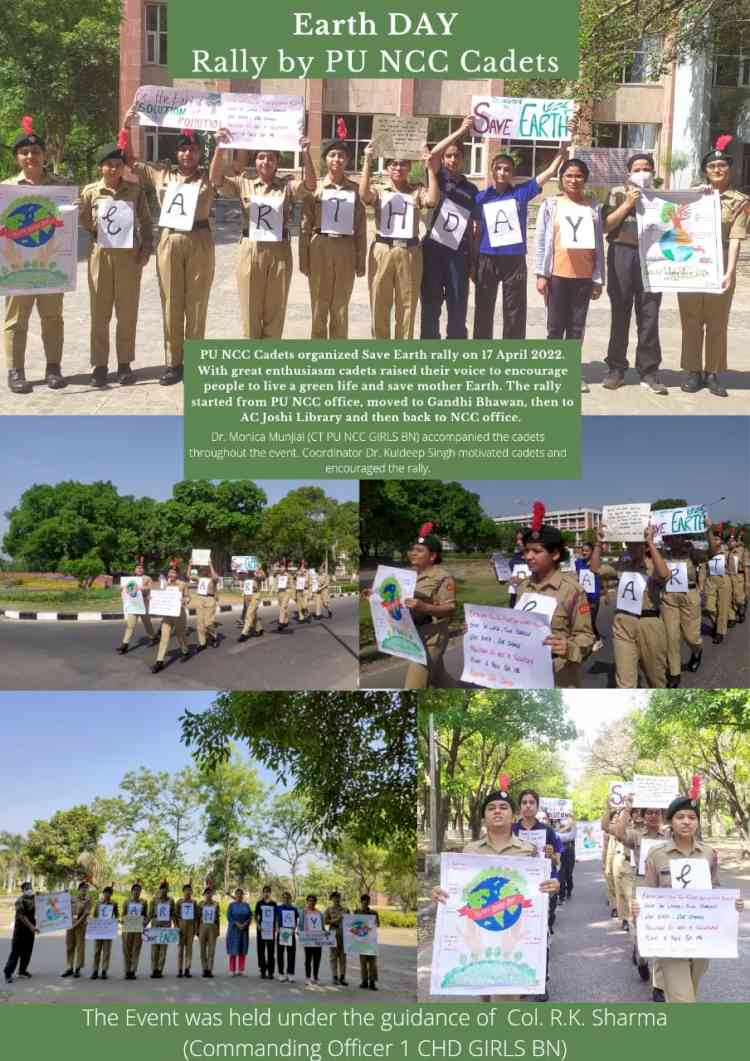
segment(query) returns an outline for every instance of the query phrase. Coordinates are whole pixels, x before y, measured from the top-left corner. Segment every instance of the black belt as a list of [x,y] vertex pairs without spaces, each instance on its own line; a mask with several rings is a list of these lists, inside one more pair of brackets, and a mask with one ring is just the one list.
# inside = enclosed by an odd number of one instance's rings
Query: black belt
[[313,235],[320,237],[327,238],[352,238],[354,233],[335,233],[323,232],[317,229],[313,231]]
[[[286,241],[290,238],[288,229],[284,228],[282,231],[282,241]],[[249,228],[243,228],[241,233],[243,238],[249,238]],[[280,241],[253,241],[256,242],[282,242]]]
[[[210,223],[208,219],[203,220],[195,220],[192,227],[191,232],[200,229],[210,229]],[[168,226],[164,226],[165,230],[181,234],[190,234],[181,230],[171,228]]]
[[409,247],[418,246],[420,242],[418,238],[404,239],[400,239],[385,237],[376,234],[375,242],[388,245],[392,247]]
[[656,618],[660,618],[661,616],[659,611],[654,609],[645,609],[641,611],[640,615],[636,615],[623,609],[616,610],[616,614],[621,614],[631,616],[635,618],[645,618],[649,617]]

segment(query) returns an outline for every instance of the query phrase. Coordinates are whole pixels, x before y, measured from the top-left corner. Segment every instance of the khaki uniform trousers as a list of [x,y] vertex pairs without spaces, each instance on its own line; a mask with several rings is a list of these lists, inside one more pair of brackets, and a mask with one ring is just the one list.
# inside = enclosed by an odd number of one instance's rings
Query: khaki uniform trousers
[[364,981],[367,980],[378,981],[377,957],[373,955],[359,955],[361,979]]
[[621,688],[637,688],[639,664],[645,675],[649,688],[666,688],[667,650],[667,636],[663,620],[659,617],[639,617],[625,613],[617,612],[613,627],[614,654],[616,673],[616,687]]
[[631,921],[631,905],[633,890],[634,872],[627,855],[621,854],[615,854],[613,858],[612,869],[614,880],[616,904],[618,916],[621,920]]
[[178,367],[183,364],[185,339],[204,339],[209,298],[214,275],[215,255],[213,235],[208,227],[184,233],[163,228],[156,252],[156,264],[162,304],[164,329],[165,361],[168,366]]
[[85,942],[86,922],[74,928],[67,930],[65,936],[67,964],[67,968],[82,968],[85,964]]
[[[678,294],[682,333],[681,367],[688,371],[718,373],[727,369],[727,329],[735,286],[734,281],[730,287],[720,294],[682,293]],[[705,356],[703,351],[705,334]]]
[[581,667],[579,662],[566,661],[562,667],[554,670],[554,683],[556,688],[579,688],[581,685]]
[[389,339],[391,335],[391,313],[395,303],[395,316],[393,334],[394,339],[413,338],[415,315],[420,292],[423,265],[421,246],[403,247],[393,247],[387,244],[374,242],[370,247],[368,263],[368,277],[373,337],[377,339]]
[[307,613],[309,609],[309,595],[307,590],[297,590],[295,593],[295,604],[299,618],[304,620],[307,616]]
[[155,944],[151,944],[151,972],[163,972],[166,961],[168,945],[164,944],[160,945]]
[[347,959],[343,945],[343,939],[340,939],[337,932],[337,945],[329,950],[329,956],[331,975],[338,978],[345,978],[346,973]]
[[123,636],[123,644],[129,644],[135,632],[139,620],[142,622],[148,636],[153,639],[155,636],[155,631],[150,617],[147,613],[146,615],[129,615],[126,619],[125,630]]
[[243,636],[248,636],[252,631],[263,632],[263,627],[258,615],[259,601],[259,597],[256,593],[245,597],[246,608],[244,625],[241,632]]
[[138,965],[142,944],[142,938],[141,933],[133,932],[128,933],[123,933],[122,938],[123,960],[126,973],[130,972],[135,973]]
[[255,339],[282,337],[293,267],[290,240],[275,242],[258,241],[242,238],[239,248],[236,270],[241,312],[245,337]]
[[110,325],[113,309],[116,315],[115,347],[118,364],[131,363],[135,357],[135,345],[142,267],[137,261],[139,249],[113,249],[103,248],[94,242],[88,261],[88,279],[90,298],[91,327],[90,336],[90,359],[93,367],[107,367],[110,345]]
[[192,960],[193,948],[193,944],[195,936],[195,925],[193,921],[180,924],[179,931],[178,954],[178,969],[190,969]]
[[161,622],[160,639],[157,656],[157,661],[161,662],[165,659],[170,640],[173,634],[177,639],[180,650],[183,655],[188,653],[186,626],[186,617],[184,609],[178,617],[163,617]]
[[454,688],[453,682],[445,668],[443,658],[449,642],[449,630],[448,623],[431,625],[428,633],[422,635],[427,657],[427,666],[413,662],[409,664],[406,674],[404,689],[435,688]]
[[215,622],[217,610],[217,600],[215,596],[211,595],[198,596],[196,607],[196,621],[198,640],[200,645],[205,646],[207,642],[207,636],[216,641]]
[[279,613],[278,620],[280,624],[284,625],[288,623],[288,613],[289,603],[291,599],[291,592],[288,590],[278,591],[277,597],[279,605]]
[[93,970],[99,970],[101,964],[102,971],[107,971],[109,968],[112,944],[112,940],[104,940],[100,939],[95,941],[93,960]]
[[689,589],[687,593],[664,593],[661,597],[661,616],[665,627],[667,643],[668,669],[670,675],[675,677],[681,674],[681,641],[684,640],[693,653],[702,649],[700,595],[697,589]]
[[666,1003],[696,1003],[700,981],[708,968],[710,962],[706,959],[689,959],[659,958],[660,976],[660,986],[664,990]]
[[213,969],[216,944],[218,933],[215,923],[210,925],[201,925],[199,932],[199,938],[201,962],[201,966],[204,971],[212,971]]
[[731,599],[732,609],[736,611],[736,609],[741,608],[746,604],[747,595],[745,578],[744,574],[729,575],[732,589]]
[[610,910],[617,909],[617,896],[613,866],[615,855],[615,843],[610,836],[604,867],[605,878],[607,886],[608,899]]
[[706,582],[705,595],[705,611],[715,625],[717,634],[726,635],[728,628],[728,620],[730,616],[732,588],[729,576],[709,576]]
[[311,303],[311,338],[348,338],[348,310],[353,290],[356,271],[356,250],[354,236],[333,237],[329,235],[314,234],[311,240],[310,248],[309,283]]
[[36,305],[41,324],[41,333],[44,352],[47,364],[59,364],[62,359],[64,331],[63,316],[63,294],[43,294],[38,295],[6,296],[5,307],[4,340],[7,369],[23,369],[25,364],[25,355],[29,321],[33,307]]

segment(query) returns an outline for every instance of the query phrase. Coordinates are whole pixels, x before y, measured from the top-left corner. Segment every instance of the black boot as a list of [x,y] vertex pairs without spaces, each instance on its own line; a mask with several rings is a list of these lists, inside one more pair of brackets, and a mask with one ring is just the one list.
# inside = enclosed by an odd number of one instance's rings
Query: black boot
[[243,634],[239,635],[241,636],[236,640],[241,643],[247,641],[252,634],[250,635]]
[[649,980],[650,976],[650,971],[649,967],[648,962],[643,960],[638,963],[638,972],[641,980],[645,982]]
[[108,974],[106,970],[103,970],[101,974],[101,979],[105,980],[108,979]]
[[699,669],[702,659],[702,650],[697,652],[693,651],[687,665],[687,671],[694,673]]
[[682,384],[681,389],[683,392],[690,393],[696,393],[702,389],[704,385],[702,373],[698,372],[689,372],[686,382]]
[[676,675],[676,676],[669,674],[667,680],[666,688],[676,688],[680,686],[681,680],[681,675]]
[[715,632],[713,637],[712,642],[717,645],[722,643],[724,639],[724,635],[718,634],[720,633]]
[[182,366],[169,366],[161,376],[159,382],[163,386],[169,386],[180,382],[183,378],[183,370]]
[[663,989],[654,988],[652,991],[652,1000],[655,1002],[665,1002],[665,995]]
[[122,643],[117,649],[116,651],[121,654],[125,655],[128,651],[128,646],[126,643]]
[[98,970],[94,970],[90,977],[93,981],[99,978],[99,974]]
[[153,674],[159,673],[160,671],[164,669],[164,661],[158,661],[152,666],[151,670]]
[[129,363],[118,363],[117,376],[117,383],[123,386],[132,384],[135,379],[134,373],[132,371]]
[[47,363],[45,379],[46,385],[51,389],[60,389],[66,386],[66,382],[62,376],[60,368],[60,363]]
[[724,387],[722,386],[716,373],[705,373],[705,385],[709,391],[709,392],[718,397],[728,397],[728,393]]
[[32,392],[32,385],[26,381],[25,374],[23,369],[10,369],[8,372],[8,387],[11,392],[18,394],[27,394]]
[[90,386],[97,388],[104,388],[107,384],[107,375],[108,375],[106,366],[98,366],[94,368],[90,381]]

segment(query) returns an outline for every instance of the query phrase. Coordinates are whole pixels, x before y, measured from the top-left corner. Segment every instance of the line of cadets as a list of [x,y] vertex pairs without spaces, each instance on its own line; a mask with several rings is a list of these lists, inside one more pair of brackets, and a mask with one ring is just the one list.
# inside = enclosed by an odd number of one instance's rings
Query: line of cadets
[[[157,895],[148,902],[143,898],[141,882],[134,882],[121,912],[110,885],[102,889],[101,898],[95,903],[90,894],[90,879],[84,879],[71,899],[73,926],[65,932],[66,968],[61,977],[79,978],[86,963],[86,925],[90,917],[113,918],[122,924],[124,979],[135,981],[142,947],[142,929],[127,931],[123,918],[132,916],[143,919],[143,928],[178,928],[177,978],[190,978],[194,941],[198,939],[203,978],[213,978],[216,943],[221,933],[221,914],[212,882],[208,881],[201,902],[195,902],[191,883],[184,886],[181,901],[170,898],[168,881],[161,881]],[[281,904],[271,898],[271,886],[264,886],[253,911],[245,901],[243,889],[237,888],[227,910],[226,943],[230,975],[244,976],[251,922],[256,924],[256,947],[260,978],[274,980],[276,966],[281,982],[295,981],[296,937],[299,932],[318,927],[335,933],[335,946],[328,948],[333,984],[347,987],[342,918],[350,909],[341,905],[341,895],[336,890],[330,894],[330,905],[322,912],[317,910],[317,896],[310,894],[302,911],[293,905],[290,892],[284,891]],[[11,953],[4,969],[6,983],[11,983],[17,966],[21,977],[28,977],[36,929],[32,884],[24,881],[22,897],[16,902],[16,917]],[[94,940],[92,979],[108,979],[112,939]],[[361,988],[377,990],[378,968],[375,955],[360,955]],[[304,946],[307,983],[317,984],[322,948]],[[163,978],[168,944],[151,944],[151,979]],[[379,926],[379,914],[370,907],[370,895],[363,894],[355,914],[372,915]],[[273,910],[273,938],[263,938],[264,908]],[[293,929],[287,945],[280,941],[280,929]]]
[[[616,685],[620,688],[637,688],[640,668],[650,688],[676,688],[681,682],[681,645],[684,640],[691,653],[686,669],[697,672],[702,660],[701,611],[705,611],[713,627],[713,644],[721,644],[729,628],[745,621],[750,580],[750,552],[744,544],[745,530],[713,525],[706,516],[708,550],[697,550],[685,535],[664,536],[664,544],[670,560],[687,564],[688,592],[665,592],[671,574],[667,561],[652,540],[650,528],[645,531],[643,541],[626,542],[627,556],[609,565],[601,561],[606,527],[600,525],[596,545],[586,547],[574,573],[559,569],[570,558],[560,530],[543,522],[545,511],[543,503],[535,501],[531,526],[517,533],[517,550],[510,563],[525,563],[531,576],[511,580],[511,606],[527,592],[556,599],[549,636],[544,641],[551,649],[556,687],[580,687],[582,662],[603,644],[595,624],[601,596],[601,579],[616,579],[629,572],[645,579],[641,615],[618,609],[612,626]],[[409,562],[417,572],[415,597],[406,601],[426,650],[428,664],[410,663],[404,688],[451,687],[453,683],[444,666],[444,654],[449,642],[449,622],[456,609],[456,581],[442,564],[442,544],[431,523],[423,524],[409,552]],[[579,582],[579,571],[587,567],[596,577],[596,592],[587,595]],[[725,574],[714,574],[708,568],[709,559],[722,554]]]
[[[569,158],[566,146],[536,178],[513,185],[513,156],[500,152],[491,161],[492,186],[481,192],[464,177],[464,153],[459,141],[469,133],[471,118],[424,155],[427,188],[409,183],[410,161],[386,159],[387,180],[380,189],[372,185],[373,144],[366,146],[359,185],[345,175],[352,156],[347,142],[334,140],[322,144],[321,157],[327,173],[318,181],[307,138],[301,138],[303,178],[288,182],[277,175],[280,153],[272,149],[255,152],[255,175],[245,167],[250,153],[237,151],[236,172],[225,173],[224,155],[231,142],[230,133],[219,129],[210,168],[200,165],[203,148],[198,135],[184,129],[177,138],[176,164],[136,161],[130,147],[129,128],[137,113],[131,106],[118,139],[98,151],[99,180],[83,188],[80,221],[93,237],[89,261],[92,385],[106,386],[111,315],[116,312],[117,381],[131,384],[141,273],[153,250],[154,236],[145,187],[162,202],[169,183],[199,184],[192,231],[162,227],[155,253],[163,315],[165,367],[160,383],[168,385],[182,380],[185,339],[203,339],[216,259],[208,215],[215,195],[238,199],[243,217],[236,275],[245,337],[259,340],[282,337],[292,272],[289,224],[294,201],[304,203],[299,245],[300,269],[310,282],[312,338],[346,338],[354,277],[368,275],[373,338],[412,338],[418,300],[421,296],[421,339],[438,339],[442,304],[447,310],[447,339],[466,339],[469,279],[477,285],[473,339],[492,339],[497,290],[502,285],[503,339],[525,339],[527,312],[527,207],[559,169],[560,194],[544,202],[537,225],[536,258],[537,287],[548,308],[548,338],[582,339],[590,300],[600,298],[605,274],[603,235],[607,236],[608,295],[613,306],[605,388],[616,389],[624,384],[630,317],[635,306],[638,337],[635,362],[642,384],[658,395],[667,394],[656,373],[662,357],[657,326],[661,295],[643,291],[637,244],[636,206],[642,189],[653,185],[654,163],[650,154],[636,154],[628,161],[625,185],[613,188],[603,209],[592,205],[596,250],[564,249],[555,210],[563,198],[582,206],[589,172],[584,162]],[[727,396],[717,374],[727,368],[727,333],[740,243],[747,235],[750,199],[730,186],[732,158],[725,137],[701,161],[708,188],[720,191],[724,271],[722,295],[679,294],[683,332],[681,365],[689,373],[682,389],[692,394],[705,387],[715,395]],[[41,318],[49,387],[62,387],[62,295],[23,295],[7,299],[5,341],[11,391],[26,394],[31,388],[24,375],[27,325],[35,300]],[[96,242],[98,212],[115,199],[128,199],[134,206],[138,234],[133,250],[102,248]],[[59,180],[44,171],[44,142],[27,129],[11,145],[22,172],[9,183],[44,184]],[[516,244],[498,243],[484,209],[501,199],[517,216],[522,238]],[[445,208],[444,229],[466,224],[457,248],[437,239],[440,211],[434,210],[420,241],[419,210]],[[322,211],[348,211],[348,235],[321,223]],[[377,233],[367,255],[365,203],[374,207]],[[251,226],[251,207],[264,199],[266,212],[281,219],[276,229],[265,215]],[[127,164],[141,183],[124,179]]]
[[[634,808],[629,797],[621,808],[610,804],[603,812],[601,822],[604,834],[603,865],[607,891],[607,902],[612,917],[620,919],[623,931],[629,932],[639,913],[639,905],[634,898],[634,889],[639,886],[649,888],[672,887],[670,859],[686,858],[706,860],[710,866],[711,888],[719,887],[717,851],[700,839],[700,778],[695,776],[689,794],[676,797],[664,812],[655,808]],[[651,983],[653,1002],[696,1002],[701,979],[710,964],[707,959],[654,958],[651,962],[641,956],[635,940],[632,951],[632,960],[642,980]],[[644,872],[640,873],[641,845],[644,840],[661,841],[650,848],[644,861]],[[738,899],[735,906],[740,913],[744,908],[744,900]]]
[[[315,620],[322,620],[324,609],[328,618],[332,617],[329,593],[329,577],[326,571],[314,571],[302,560],[294,575],[289,572],[287,560],[275,564],[270,579],[273,588],[261,589],[268,578],[262,566],[250,572],[237,572],[243,583],[242,631],[237,640],[242,643],[251,638],[263,636],[264,630],[258,613],[261,600],[270,592],[276,592],[279,608],[277,632],[283,632],[289,627],[289,606],[294,603],[298,623],[311,623]],[[159,635],[155,631],[149,609],[153,580],[145,572],[142,556],[134,569],[133,575],[141,591],[146,609],[146,615],[127,615],[122,640],[116,652],[125,655],[140,620],[153,646],[158,646],[157,657],[151,671],[156,674],[163,669],[171,638],[175,637],[179,645],[181,662],[186,662],[191,656],[187,638],[190,589],[188,582],[181,578],[175,561],[170,565],[166,577],[166,587],[180,589],[182,606],[179,616],[162,616]],[[216,649],[220,643],[215,623],[219,601],[220,577],[210,561],[207,565],[196,565],[198,580],[196,604],[197,652],[203,651],[209,645]]]

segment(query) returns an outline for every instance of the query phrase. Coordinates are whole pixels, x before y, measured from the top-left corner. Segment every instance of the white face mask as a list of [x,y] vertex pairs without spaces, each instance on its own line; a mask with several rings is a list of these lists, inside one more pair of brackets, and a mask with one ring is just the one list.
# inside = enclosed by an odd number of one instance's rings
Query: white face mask
[[642,170],[631,173],[628,180],[633,184],[642,189],[653,187],[653,173],[649,171],[644,171]]

